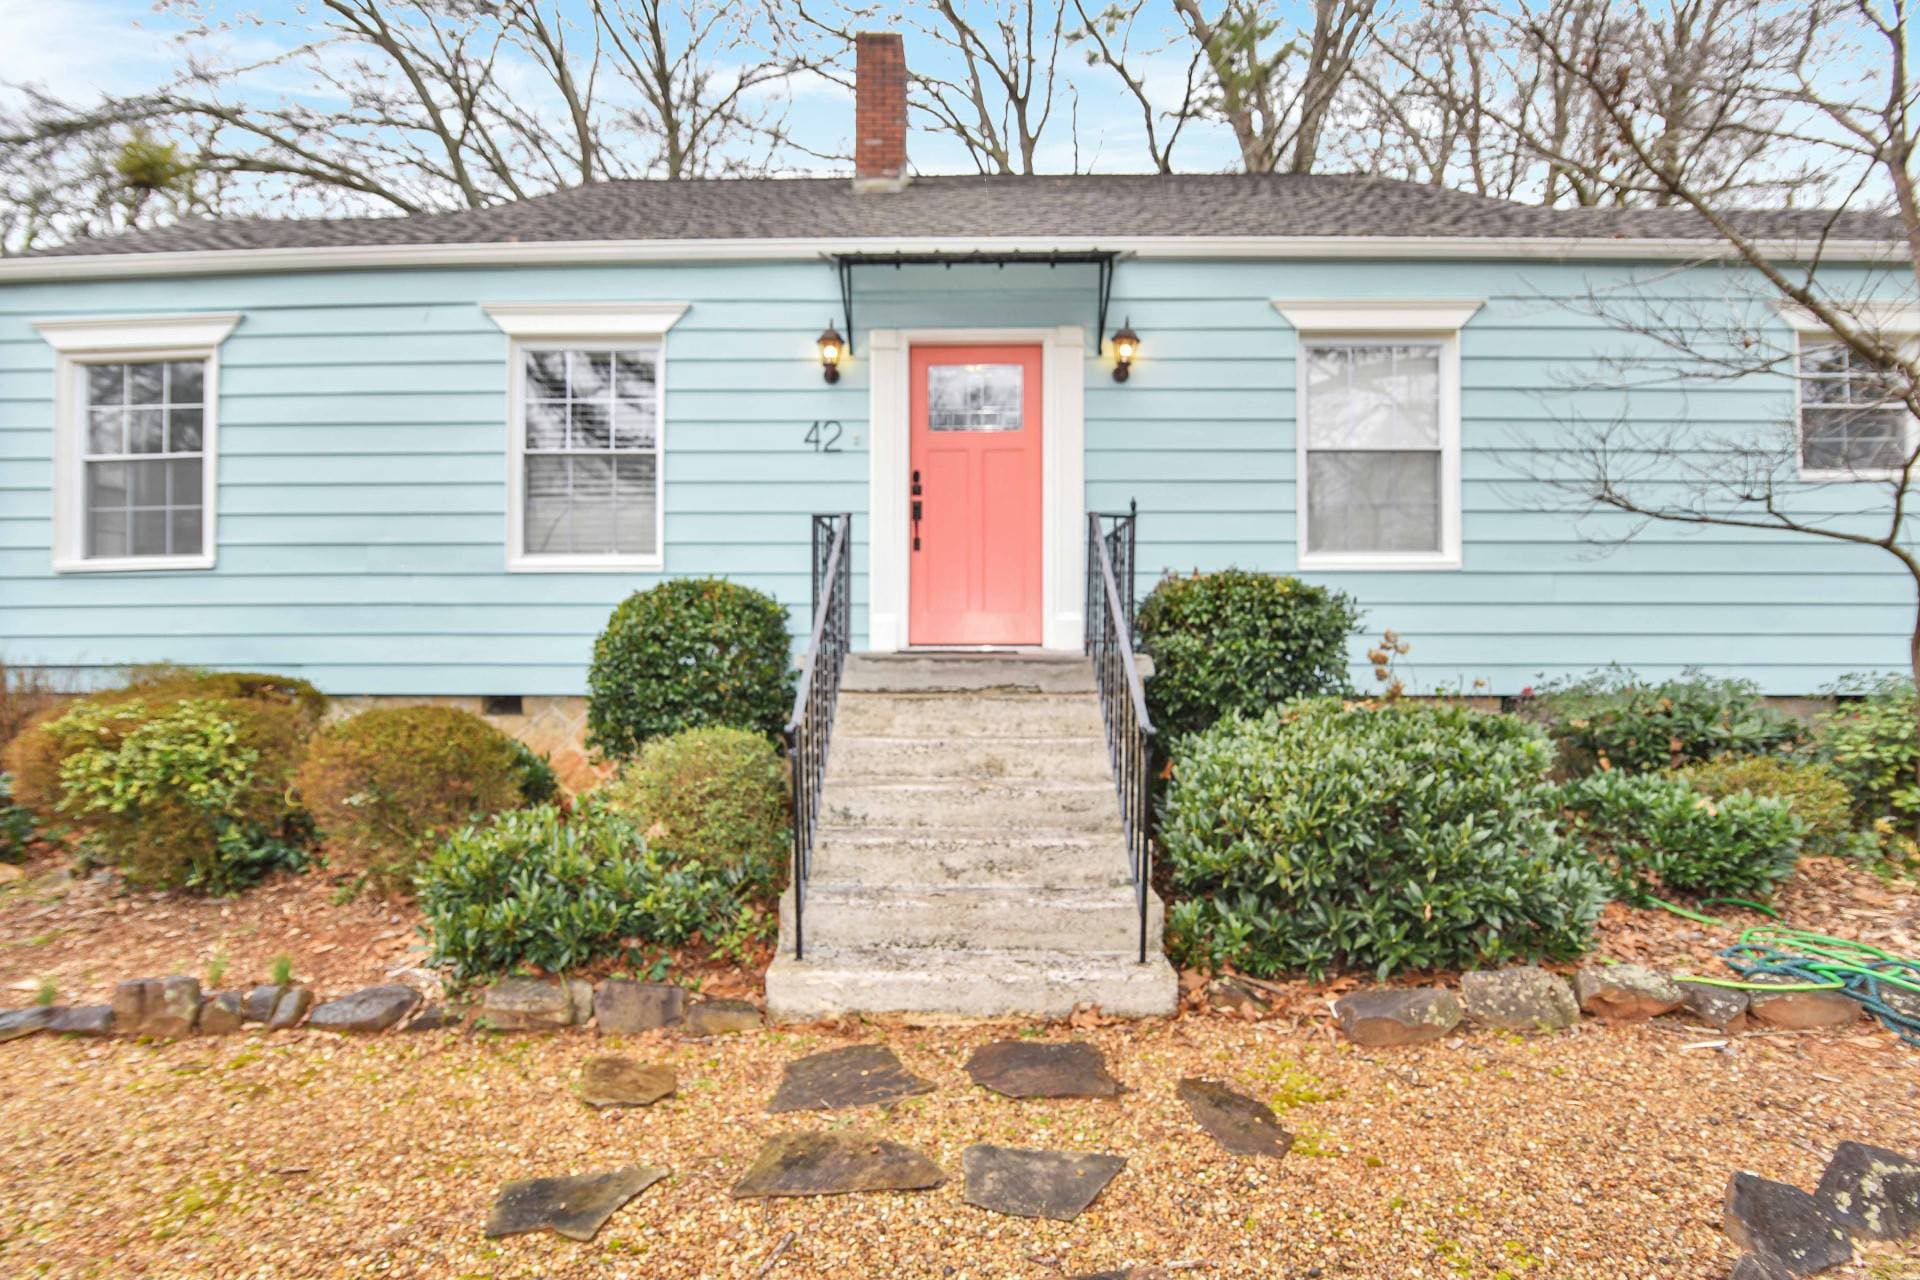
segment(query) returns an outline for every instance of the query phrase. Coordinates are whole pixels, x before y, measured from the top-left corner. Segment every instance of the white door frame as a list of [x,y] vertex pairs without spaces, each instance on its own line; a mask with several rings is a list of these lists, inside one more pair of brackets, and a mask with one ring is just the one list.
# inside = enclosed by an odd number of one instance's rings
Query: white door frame
[[894,652],[908,648],[909,594],[910,349],[916,345],[1037,344],[1042,348],[1043,387],[1042,534],[1043,649],[1077,651],[1083,646],[1084,539],[1085,535],[1084,426],[1085,336],[1080,325],[1048,328],[875,329],[867,337],[870,358],[869,651]]

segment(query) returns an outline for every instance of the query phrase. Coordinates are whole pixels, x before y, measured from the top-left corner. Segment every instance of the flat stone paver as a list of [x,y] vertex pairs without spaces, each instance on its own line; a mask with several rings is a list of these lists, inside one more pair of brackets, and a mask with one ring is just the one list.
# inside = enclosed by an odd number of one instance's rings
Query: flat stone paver
[[736,1198],[825,1195],[875,1191],[932,1189],[945,1183],[945,1174],[925,1156],[900,1144],[855,1131],[833,1133],[793,1133],[769,1139],[731,1194]]
[[642,1064],[631,1058],[610,1055],[590,1059],[583,1065],[580,1086],[580,1099],[588,1106],[599,1108],[648,1106],[674,1093],[677,1087],[677,1074],[670,1066]]
[[598,1174],[517,1181],[504,1184],[491,1210],[485,1230],[487,1237],[500,1237],[546,1229],[574,1241],[589,1242],[611,1215],[647,1188],[667,1176],[668,1169],[649,1166],[630,1166]]
[[1221,1147],[1235,1154],[1260,1157],[1279,1158],[1287,1153],[1293,1142],[1293,1135],[1283,1128],[1270,1108],[1257,1100],[1217,1082],[1190,1076],[1179,1081],[1177,1092],[1197,1122]]
[[933,1092],[933,1084],[908,1072],[890,1048],[880,1045],[857,1045],[815,1053],[788,1064],[780,1088],[766,1109],[771,1113],[827,1110],[868,1105],[888,1105],[908,1097]]
[[1011,1098],[1117,1097],[1123,1086],[1108,1072],[1103,1056],[1095,1046],[1081,1042],[1049,1043],[1030,1041],[996,1041],[973,1052],[965,1067],[973,1082]]
[[964,1186],[963,1199],[970,1205],[1013,1216],[1069,1221],[1083,1212],[1125,1166],[1125,1158],[1102,1154],[1014,1148],[975,1144],[963,1152]]

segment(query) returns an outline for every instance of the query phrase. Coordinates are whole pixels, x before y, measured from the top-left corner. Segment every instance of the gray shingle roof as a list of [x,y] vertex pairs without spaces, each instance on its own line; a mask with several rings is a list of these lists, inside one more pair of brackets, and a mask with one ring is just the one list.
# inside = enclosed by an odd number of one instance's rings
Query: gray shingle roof
[[[1715,239],[1712,228],[1685,210],[1554,210],[1388,179],[1340,175],[1085,175],[1027,177],[923,176],[896,193],[855,193],[846,178],[789,178],[603,182],[492,208],[405,217],[196,221],[46,250],[48,256],[139,254],[186,251],[539,242],[706,239],[837,240],[949,237],[1312,237],[1317,236]],[[1782,238],[1893,239],[1893,224],[1874,215],[1791,210],[1744,213],[1741,221],[1755,234]]]

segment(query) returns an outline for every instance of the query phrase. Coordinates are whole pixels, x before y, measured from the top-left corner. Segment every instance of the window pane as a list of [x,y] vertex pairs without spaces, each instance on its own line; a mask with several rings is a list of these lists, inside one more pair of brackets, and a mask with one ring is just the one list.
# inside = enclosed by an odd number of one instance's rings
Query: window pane
[[88,524],[87,555],[91,557],[118,557],[127,555],[127,513],[123,508],[94,509],[90,514]]
[[571,458],[572,474],[571,511],[572,533],[572,550],[577,553],[599,554],[614,552],[614,514],[615,504],[613,462],[609,457],[577,457]]
[[205,362],[200,361],[170,363],[167,367],[168,387],[168,401],[174,404],[199,404],[203,402]]
[[89,463],[86,468],[89,509],[97,509],[127,506],[128,500],[128,479],[126,463]]
[[1306,355],[1308,446],[1313,449],[1397,449],[1438,447],[1439,441],[1439,348],[1431,344],[1347,344],[1308,347]]
[[569,406],[570,416],[569,449],[606,451],[611,445],[611,418],[609,405],[605,403],[585,403],[575,402]]
[[656,413],[653,404],[621,400],[614,405],[614,448],[619,449],[652,449],[655,443]]
[[1016,364],[933,365],[928,368],[928,427],[935,431],[1016,431],[1022,428],[1024,367]]
[[201,554],[204,550],[202,531],[202,510],[199,506],[175,507],[169,513],[169,553],[175,555],[190,555]]
[[525,512],[524,517],[524,551],[529,554],[556,554],[568,551],[568,459],[561,457],[532,457],[527,459]]
[[163,461],[139,461],[126,464],[131,484],[131,503],[136,507],[164,507],[167,503],[167,468],[171,465]]
[[203,410],[199,408],[174,409],[168,411],[169,436],[168,447],[169,452],[199,452],[203,446]]
[[119,364],[105,365],[91,365],[87,367],[87,397],[89,405],[115,405],[124,404],[126,400],[126,366]]
[[106,409],[89,411],[88,452],[95,454],[116,454],[125,452],[126,411],[118,409]]
[[198,458],[165,463],[170,472],[168,501],[175,506],[199,506],[203,500],[203,462]]
[[566,429],[566,406],[563,402],[533,401],[526,405],[526,449],[531,450],[557,450],[565,447]]
[[164,365],[151,363],[128,365],[128,384],[130,401],[135,404],[160,404],[164,397]]
[[657,378],[656,363],[651,356],[624,352],[617,355],[616,395],[621,398],[651,402],[655,394]]
[[574,400],[591,399],[603,399],[609,394],[612,382],[612,355],[608,353],[571,352],[570,357],[570,395]]
[[164,510],[136,510],[131,513],[128,554],[136,556],[166,554],[167,514]]
[[155,408],[138,408],[128,411],[128,436],[127,451],[131,453],[154,453],[163,452],[166,410]]
[[528,352],[526,358],[527,394],[530,399],[565,400],[567,393],[566,352]]
[[651,455],[616,459],[616,485],[614,541],[616,550],[624,554],[650,555],[656,552],[657,459]]
[[1315,452],[1308,455],[1308,550],[1312,552],[1433,552],[1441,550],[1440,455],[1432,451],[1408,452],[1367,451],[1363,452]]
[[1852,472],[1886,470],[1900,466],[1905,460],[1907,414],[1904,409],[1847,408],[1807,406],[1803,413],[1802,460],[1807,469]]

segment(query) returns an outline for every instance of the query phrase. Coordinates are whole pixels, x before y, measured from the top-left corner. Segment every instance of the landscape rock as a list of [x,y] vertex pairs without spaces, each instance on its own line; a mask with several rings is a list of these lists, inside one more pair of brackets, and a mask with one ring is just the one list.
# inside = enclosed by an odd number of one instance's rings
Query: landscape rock
[[1840,1225],[1856,1239],[1901,1240],[1920,1232],[1920,1161],[1883,1148],[1849,1141],[1840,1143],[1823,1174],[1815,1196]]
[[867,1105],[887,1105],[915,1095],[933,1092],[933,1085],[907,1071],[890,1048],[880,1045],[856,1045],[812,1054],[788,1064],[779,1089],[767,1108],[769,1114],[806,1110],[818,1111]]
[[192,977],[173,976],[163,979],[144,978],[120,982],[115,989],[111,1004],[114,1026],[120,1035],[158,1039],[183,1037],[193,1033],[200,1010],[201,997],[199,982]]
[[1069,1280],[1174,1280],[1174,1273],[1160,1267],[1147,1266],[1145,1267],[1130,1267],[1072,1277]]
[[1732,1033],[1743,1031],[1749,1026],[1749,1003],[1746,991],[1698,983],[1684,982],[1678,984],[1682,990],[1682,1007],[1699,1020],[1723,1032]]
[[1819,1200],[1796,1187],[1742,1171],[1732,1175],[1724,1205],[1723,1228],[1728,1237],[1742,1250],[1774,1259],[1793,1276],[1806,1276],[1847,1262],[1853,1254],[1845,1231]]
[[1294,1137],[1281,1126],[1271,1109],[1257,1100],[1214,1081],[1189,1077],[1179,1081],[1177,1092],[1201,1127],[1224,1149],[1238,1155],[1280,1158],[1290,1149]]
[[1793,1273],[1776,1259],[1764,1255],[1746,1254],[1737,1262],[1730,1276],[1730,1280],[1793,1280]]
[[1047,1043],[1032,1041],[997,1041],[975,1050],[965,1067],[974,1083],[1012,1098],[1116,1097],[1123,1091],[1119,1082],[1111,1075],[1097,1046],[1082,1042]]
[[37,1006],[0,1012],[0,1042],[30,1036],[48,1028],[56,1012],[53,1006]]
[[594,1018],[600,1034],[636,1034],[680,1023],[685,1017],[685,991],[679,985],[614,979],[603,982],[595,989],[592,1002]]
[[964,1198],[966,1204],[1013,1216],[1070,1221],[1084,1211],[1126,1165],[1125,1158],[1103,1154],[1011,1148],[976,1143],[963,1152]]
[[648,1166],[631,1166],[600,1174],[518,1181],[504,1184],[489,1215],[484,1234],[493,1238],[545,1229],[575,1241],[589,1242],[612,1214],[669,1173],[668,1169]]
[[416,966],[403,966],[389,971],[385,976],[391,981],[410,986],[419,992],[423,1002],[430,1004],[443,1001],[446,995],[444,980],[440,974],[432,970]]
[[[558,979],[508,978],[487,989],[482,999],[479,1016],[494,1030],[510,1032],[561,1030],[575,1023],[575,989],[571,983]],[[591,1008],[591,995],[588,987],[587,1008]]]
[[1212,980],[1207,986],[1207,1001],[1210,1007],[1222,1011],[1254,1015],[1269,1012],[1271,1004],[1270,997],[1263,991],[1230,975],[1223,975]]
[[1681,1006],[1685,992],[1667,974],[1639,964],[1585,965],[1575,973],[1573,988],[1580,1009],[1588,1015],[1611,1021],[1641,1020],[1661,1016]]
[[385,984],[363,989],[341,998],[312,1007],[308,1025],[316,1029],[341,1032],[372,1033],[383,1031],[401,1021],[419,1002],[419,994],[412,987],[401,984]]
[[[1797,1030],[1822,1029],[1848,1026],[1863,1017],[1863,1005],[1840,990],[1828,990],[1770,992],[1754,990],[1748,992],[1749,1014],[1753,1020],[1772,1027]],[[1757,983],[1793,983],[1795,979],[1754,973],[1746,980]]]
[[1462,976],[1462,997],[1468,1017],[1480,1025],[1509,1030],[1556,1030],[1576,1024],[1580,1011],[1569,983],[1559,976],[1530,965],[1490,971],[1471,971]]
[[708,1000],[692,1006],[685,1014],[685,1031],[692,1036],[705,1037],[757,1030],[763,1025],[763,1015],[758,1007],[745,1000]]
[[242,1007],[243,997],[239,992],[222,992],[208,997],[202,1004],[199,1017],[198,1030],[200,1034],[211,1035],[233,1034],[241,1030],[244,1023]]
[[112,1008],[107,1005],[56,1008],[45,1029],[50,1033],[95,1037],[111,1036],[113,1030]]
[[434,1003],[426,1006],[408,1020],[402,1029],[407,1032],[420,1032],[463,1027],[465,1018],[459,1009],[440,1003]]
[[1333,1006],[1341,1029],[1350,1041],[1368,1047],[1400,1047],[1438,1040],[1452,1031],[1463,1018],[1463,1007],[1452,992],[1441,988],[1411,989],[1390,988],[1355,992],[1340,998]]
[[302,985],[293,985],[281,989],[265,1021],[268,1030],[280,1030],[295,1027],[306,1017],[313,1004],[313,994],[310,988]]
[[291,988],[274,984],[260,984],[249,989],[242,995],[242,1015],[247,1021],[264,1023],[268,1021],[281,994]]
[[671,1066],[642,1064],[633,1059],[619,1056],[602,1056],[588,1060],[581,1069],[580,1096],[583,1103],[594,1108],[647,1106],[673,1094],[677,1087],[677,1075]]
[[735,1198],[820,1195],[872,1191],[933,1189],[946,1181],[944,1173],[926,1157],[900,1144],[852,1131],[833,1133],[793,1133],[769,1139],[746,1174],[731,1190]]

